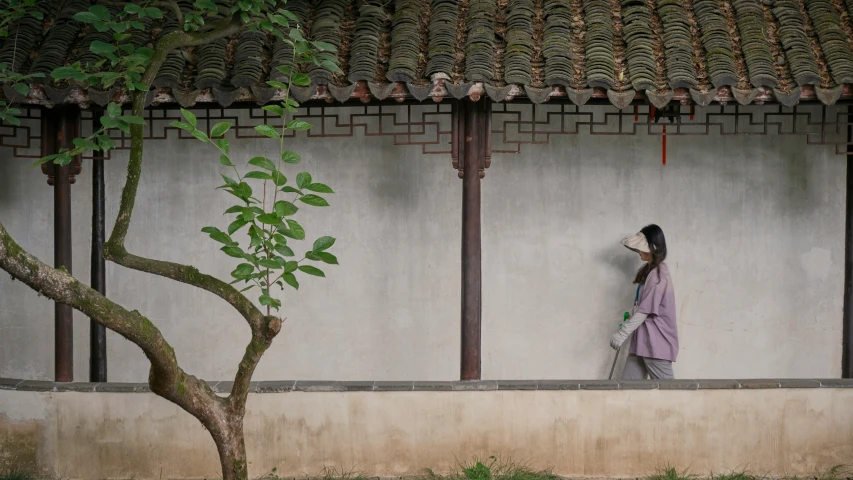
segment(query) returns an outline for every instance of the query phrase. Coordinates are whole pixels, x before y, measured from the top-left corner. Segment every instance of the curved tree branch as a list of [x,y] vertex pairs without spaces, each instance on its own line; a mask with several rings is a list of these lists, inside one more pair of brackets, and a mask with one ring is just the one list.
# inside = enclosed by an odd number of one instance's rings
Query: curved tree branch
[[231,411],[243,417],[251,379],[255,369],[264,353],[271,345],[274,338],[280,331],[282,322],[278,317],[268,316],[264,318],[264,325],[260,331],[253,331],[252,338],[246,349],[235,376],[234,383],[229,399]]
[[[250,300],[229,284],[209,275],[202,274],[195,267],[157,260],[134,255],[127,251],[125,241],[129,228],[142,170],[144,134],[144,125],[131,124],[131,145],[126,182],[122,191],[120,207],[115,224],[109,240],[105,245],[104,254],[106,259],[128,268],[160,276],[201,288],[218,296],[233,306],[246,320],[252,329],[253,336],[261,334],[264,327],[264,315]],[[175,31],[165,35],[157,43],[154,54],[142,78],[143,83],[148,84],[152,82],[167,56],[173,49],[202,44],[237,33],[245,25],[235,18],[225,19],[219,29],[203,34]],[[144,118],[145,100],[145,92],[136,91],[133,96],[132,115]]]
[[137,311],[130,311],[77,280],[63,269],[54,269],[23,250],[0,224],[0,267],[41,294],[55,301],[69,305],[140,347],[151,363],[149,384],[153,392],[177,404],[200,420],[209,428],[216,428],[225,416],[225,401],[213,393],[206,383],[183,371],[178,364],[174,351],[153,323]]

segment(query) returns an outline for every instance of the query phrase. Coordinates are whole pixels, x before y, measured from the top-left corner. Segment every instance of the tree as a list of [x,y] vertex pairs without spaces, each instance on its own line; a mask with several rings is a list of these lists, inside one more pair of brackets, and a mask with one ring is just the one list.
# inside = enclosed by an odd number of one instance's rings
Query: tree
[[[51,267],[18,246],[0,222],[0,268],[52,300],[69,305],[139,346],[151,363],[148,381],[152,392],[176,404],[199,420],[212,436],[219,453],[224,480],[248,478],[243,426],[249,384],[256,366],[280,330],[282,319],[275,314],[282,306],[273,289],[298,288],[297,273],[324,277],[323,271],[307,262],[337,265],[337,259],[328,251],[336,241],[330,236],[319,237],[299,261],[288,242],[306,240],[305,229],[293,218],[302,206],[323,207],[330,205],[322,195],[335,193],[329,186],[314,181],[309,173],[302,172],[290,183],[282,168],[300,163],[300,155],[285,149],[285,131],[310,129],[309,123],[291,118],[299,105],[289,96],[291,85],[308,85],[310,78],[287,67],[278,67],[288,82],[267,82],[282,91],[283,101],[262,107],[281,119],[281,125],[258,125],[255,130],[278,143],[280,156],[273,160],[259,155],[248,162],[250,170],[244,174],[232,160],[229,142],[224,137],[232,125],[225,121],[201,130],[193,113],[182,109],[183,121],[172,123],[210,147],[222,167],[234,172],[234,177],[222,174],[224,184],[219,188],[238,199],[235,205],[224,212],[234,218],[225,230],[211,226],[201,229],[222,246],[221,251],[238,261],[230,283],[200,272],[196,267],[137,256],[126,249],[125,240],[131,221],[143,164],[145,95],[168,54],[177,49],[202,45],[250,29],[260,30],[287,42],[293,50],[293,65],[311,62],[339,74],[334,46],[304,39],[296,16],[284,9],[282,0],[238,0],[228,9],[209,0],[196,0],[190,10],[180,1],[148,1],[130,3],[107,2],[119,11],[97,4],[73,16],[99,32],[110,32],[114,42],[93,41],[90,48],[101,60],[89,65],[72,64],[58,68],[50,74],[54,82],[76,81],[106,87],[118,85],[131,95],[131,112],[127,116],[120,105],[110,103],[101,119],[101,128],[88,137],[74,139],[74,147],[45,157],[39,163],[51,162],[66,166],[76,156],[92,150],[105,152],[115,146],[109,132],[119,130],[131,135],[129,162],[116,223],[105,248],[105,258],[122,266],[198,287],[225,300],[246,320],[252,336],[238,367],[231,394],[224,398],[215,394],[204,381],[184,371],[177,363],[175,353],[156,326],[141,313],[127,309],[75,279],[64,270]],[[0,10],[0,37],[9,36],[9,26],[22,17],[43,18],[34,0],[9,0]],[[134,45],[131,31],[145,29],[143,21],[159,21],[166,16],[178,21],[180,28],[161,35],[154,44]],[[20,93],[26,93],[35,77],[15,73],[9,65],[0,65],[0,81],[10,84]],[[3,101],[0,105],[0,121],[17,125],[19,109]],[[256,288],[258,305],[243,294]],[[242,245],[234,236],[242,231],[248,242]],[[239,291],[233,284],[246,286]]]

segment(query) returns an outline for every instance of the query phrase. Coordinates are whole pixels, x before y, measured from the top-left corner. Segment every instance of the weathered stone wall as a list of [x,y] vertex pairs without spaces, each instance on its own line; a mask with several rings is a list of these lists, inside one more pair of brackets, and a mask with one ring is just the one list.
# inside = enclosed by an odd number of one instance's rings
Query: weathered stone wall
[[[759,474],[807,477],[848,462],[853,454],[853,390],[849,381],[757,382],[715,382],[611,383],[607,382],[441,383],[394,383],[340,384],[262,382],[255,388],[263,392],[250,395],[245,425],[251,476],[262,476],[274,469],[283,477],[319,475],[325,466],[358,471],[370,476],[420,475],[426,467],[442,473],[454,468],[459,460],[500,455],[568,477],[639,477],[667,464],[702,475],[745,469]],[[0,391],[0,466],[37,464],[41,472],[57,478],[87,480],[135,478],[139,480],[216,478],[219,474],[215,448],[206,431],[188,413],[150,393],[122,393],[145,387],[123,386],[64,385],[60,389],[107,390],[103,392]],[[57,388],[26,382],[19,389]]]

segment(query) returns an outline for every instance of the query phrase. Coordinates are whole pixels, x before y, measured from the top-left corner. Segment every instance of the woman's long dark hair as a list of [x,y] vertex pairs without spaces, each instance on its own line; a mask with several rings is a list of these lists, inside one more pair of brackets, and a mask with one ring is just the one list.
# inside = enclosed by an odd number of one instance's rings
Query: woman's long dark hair
[[641,229],[641,233],[645,236],[651,250],[652,260],[639,269],[634,280],[634,284],[644,284],[649,274],[656,269],[665,261],[667,254],[667,248],[664,234],[661,228],[655,224],[651,224]]

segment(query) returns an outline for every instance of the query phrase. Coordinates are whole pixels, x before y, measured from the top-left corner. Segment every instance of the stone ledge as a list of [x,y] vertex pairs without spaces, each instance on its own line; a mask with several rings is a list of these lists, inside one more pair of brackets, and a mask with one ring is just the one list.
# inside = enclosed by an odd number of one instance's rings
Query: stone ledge
[[[673,380],[515,380],[448,381],[262,381],[251,382],[249,392],[254,393],[322,392],[380,392],[501,391],[608,390],[699,390],[722,389],[790,389],[833,388],[853,388],[853,379],[715,379],[705,380],[677,379]],[[0,378],[0,390],[51,392],[110,393],[144,393],[151,391],[146,383],[96,383],[82,382],[66,383]],[[216,394],[229,394],[233,385],[232,381],[209,381],[208,384]]]

